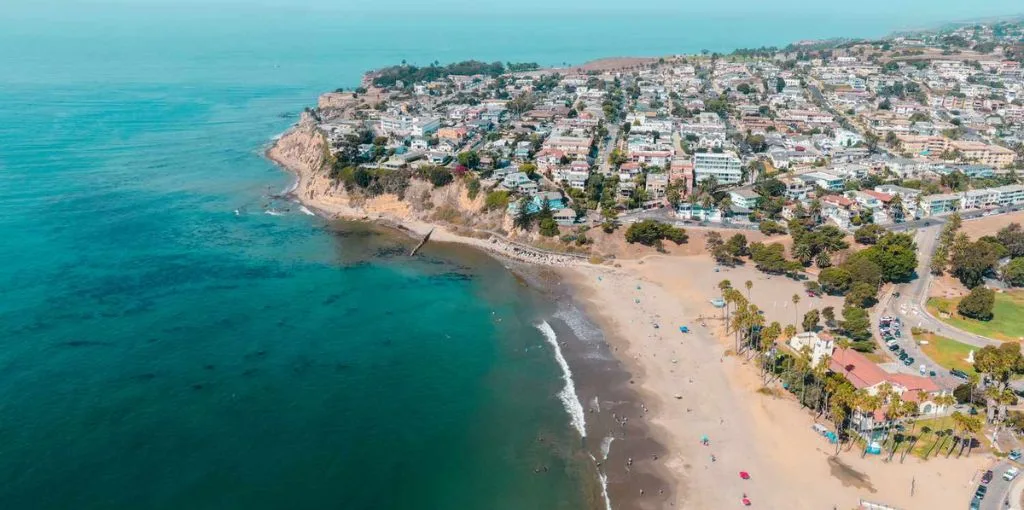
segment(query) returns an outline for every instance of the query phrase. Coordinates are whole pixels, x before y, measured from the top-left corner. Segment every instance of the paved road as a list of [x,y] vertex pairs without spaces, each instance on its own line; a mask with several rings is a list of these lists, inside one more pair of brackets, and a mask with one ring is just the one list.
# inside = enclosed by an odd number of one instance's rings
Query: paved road
[[[988,489],[986,495],[981,504],[980,510],[1004,510],[1007,508],[1006,501],[1009,494],[1012,483],[1001,478],[1008,468],[1013,465],[1010,461],[1002,460],[995,467],[991,468],[994,473],[994,478],[988,485]],[[972,498],[977,485],[972,485],[969,498]],[[970,499],[962,506],[965,508],[969,507]]]
[[887,306],[896,312],[904,320],[906,327],[917,327],[932,331],[939,335],[979,348],[989,345],[999,345],[999,342],[952,327],[928,313],[925,304],[927,300],[932,276],[930,270],[930,265],[941,227],[940,223],[917,230],[916,240],[918,247],[919,265],[917,271],[918,277],[909,283],[897,285],[895,290],[901,293],[900,298],[890,298]]

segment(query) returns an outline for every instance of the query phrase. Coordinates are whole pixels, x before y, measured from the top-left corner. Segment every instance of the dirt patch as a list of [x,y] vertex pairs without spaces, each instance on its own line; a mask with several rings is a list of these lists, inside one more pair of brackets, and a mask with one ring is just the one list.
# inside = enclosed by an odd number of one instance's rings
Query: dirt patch
[[868,476],[854,469],[835,456],[830,456],[828,460],[831,475],[842,483],[844,486],[867,490],[872,493],[877,492],[870,480]]
[[1001,229],[1012,223],[1024,224],[1024,211],[1020,211],[1014,213],[985,217],[978,219],[967,220],[962,223],[961,231],[968,235],[971,239],[975,239],[988,235],[995,235]]

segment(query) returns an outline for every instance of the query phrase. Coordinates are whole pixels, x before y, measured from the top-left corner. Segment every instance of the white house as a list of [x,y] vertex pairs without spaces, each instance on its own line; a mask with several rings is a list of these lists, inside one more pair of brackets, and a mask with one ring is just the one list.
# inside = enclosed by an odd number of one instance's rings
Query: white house
[[812,366],[815,366],[824,358],[831,355],[835,346],[833,338],[826,333],[819,334],[814,332],[806,332],[796,334],[789,340],[788,345],[797,352],[802,352],[806,347],[810,352]]

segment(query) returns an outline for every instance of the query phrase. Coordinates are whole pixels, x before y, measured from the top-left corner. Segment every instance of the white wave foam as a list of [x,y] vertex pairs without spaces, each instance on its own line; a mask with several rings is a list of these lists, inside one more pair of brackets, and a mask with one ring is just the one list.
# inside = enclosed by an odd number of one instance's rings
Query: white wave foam
[[607,475],[599,470],[598,472],[599,480],[601,484],[602,494],[605,504],[606,510],[613,510],[607,488]]
[[563,372],[564,387],[559,393],[559,397],[570,417],[571,423],[582,437],[586,437],[585,414],[576,392],[571,370],[562,352],[557,340],[557,335],[547,322],[544,321],[536,325],[554,350],[556,360]]
[[299,179],[295,178],[294,180],[289,186],[282,190],[281,194],[283,195],[287,195],[295,191],[298,187],[299,183]]
[[602,440],[601,447],[601,451],[603,458],[603,460],[607,460],[610,452],[611,445],[615,438],[612,436],[607,436]]
[[311,216],[315,216],[315,213],[304,206],[300,206],[300,210],[305,214]]
[[[600,484],[601,484],[602,494],[605,504],[605,510],[613,510],[610,499],[607,489],[607,475],[602,471],[600,467],[597,467],[597,473]],[[590,454],[591,459],[596,463],[597,463],[592,454]]]
[[274,216],[284,216],[285,214],[284,212],[278,211],[274,209],[270,209],[265,211],[265,215],[266,214]]

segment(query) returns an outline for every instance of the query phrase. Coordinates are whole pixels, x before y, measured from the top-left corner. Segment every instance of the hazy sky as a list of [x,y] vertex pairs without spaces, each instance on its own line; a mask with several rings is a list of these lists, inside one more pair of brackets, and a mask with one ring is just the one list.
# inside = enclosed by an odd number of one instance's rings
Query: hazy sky
[[402,16],[403,12],[442,11],[448,14],[484,14],[497,12],[544,15],[553,12],[582,15],[595,11],[641,11],[684,14],[742,15],[746,13],[783,12],[798,16],[810,14],[857,17],[895,15],[902,19],[918,18],[925,22],[971,18],[996,15],[1024,14],[1024,3],[1020,0],[862,0],[855,2],[833,2],[817,0],[698,0],[470,0],[220,0],[15,0],[6,2],[5,12],[59,15],[63,12],[79,14],[95,10],[104,10],[114,6],[131,10],[141,9],[172,10],[177,12],[217,9],[226,7],[240,9],[272,8],[287,11],[308,10],[373,12],[383,16]]

